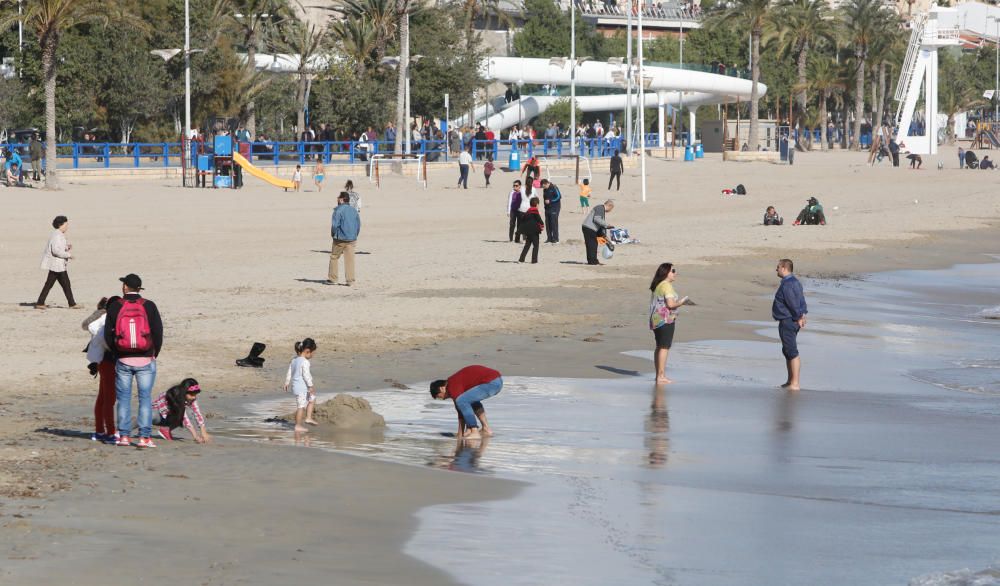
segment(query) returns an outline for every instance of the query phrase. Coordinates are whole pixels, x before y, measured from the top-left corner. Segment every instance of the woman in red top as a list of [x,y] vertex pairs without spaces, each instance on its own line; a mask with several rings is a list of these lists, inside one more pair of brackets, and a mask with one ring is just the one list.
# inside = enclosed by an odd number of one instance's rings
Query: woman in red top
[[[459,370],[446,380],[436,380],[430,384],[430,394],[434,399],[443,400],[451,398],[454,402],[458,416],[458,431],[456,437],[470,439],[478,439],[485,435],[489,436],[493,435],[488,425],[484,409],[481,402],[499,393],[503,384],[501,375],[498,371],[479,365],[472,365]],[[479,429],[479,422],[482,422],[482,434]]]

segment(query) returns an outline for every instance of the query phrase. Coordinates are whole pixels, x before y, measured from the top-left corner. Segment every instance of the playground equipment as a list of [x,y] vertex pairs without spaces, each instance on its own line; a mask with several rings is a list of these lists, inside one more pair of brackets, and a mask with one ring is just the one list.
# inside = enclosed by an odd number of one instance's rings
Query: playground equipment
[[[957,46],[960,42],[958,25],[943,25],[939,20],[940,15],[956,16],[957,10],[932,5],[928,13],[914,17],[908,48],[901,70],[895,93],[895,100],[899,102],[896,117],[898,131],[897,142],[905,142],[910,152],[917,154],[936,154],[938,149],[938,48],[948,46]],[[923,134],[910,134],[914,111],[922,92],[924,96],[924,114],[925,126]]]
[[238,152],[234,152],[232,156],[233,162],[238,165],[248,173],[253,176],[277,187],[281,187],[285,189],[293,188],[294,184],[291,180],[283,179],[262,170],[254,165]]
[[[376,187],[380,188],[381,167],[383,163],[390,163],[392,167],[398,164],[402,167],[408,164],[416,167],[415,173],[417,182],[426,189],[428,184],[427,177],[427,166],[426,155],[422,154],[403,154],[399,155],[391,154],[375,154],[370,157],[368,173],[370,182],[375,183]],[[401,174],[406,174],[405,170]]]

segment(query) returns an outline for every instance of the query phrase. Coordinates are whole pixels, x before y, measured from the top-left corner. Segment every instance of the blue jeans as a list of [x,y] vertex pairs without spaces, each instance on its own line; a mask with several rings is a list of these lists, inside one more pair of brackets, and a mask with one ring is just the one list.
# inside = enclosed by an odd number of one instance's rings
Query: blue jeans
[[115,370],[116,405],[118,430],[121,435],[129,435],[132,428],[131,409],[131,396],[133,377],[137,382],[139,402],[137,423],[139,430],[139,437],[148,439],[151,435],[152,421],[151,395],[156,376],[156,364],[155,360],[145,367],[136,367],[125,365],[120,361],[116,363]]
[[466,165],[460,164],[460,177],[457,185],[462,185],[465,189],[469,188],[467,186],[470,166]]
[[473,405],[498,394],[503,386],[502,376],[491,381],[477,386],[466,391],[455,400],[456,407],[462,416],[468,428],[478,428],[478,421],[475,414]]

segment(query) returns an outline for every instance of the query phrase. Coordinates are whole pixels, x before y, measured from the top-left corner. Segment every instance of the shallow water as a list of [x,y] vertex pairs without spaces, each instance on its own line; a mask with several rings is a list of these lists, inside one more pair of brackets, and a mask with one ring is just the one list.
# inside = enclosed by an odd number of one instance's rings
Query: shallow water
[[[806,281],[811,323],[800,336],[805,390],[795,395],[774,388],[785,379],[778,343],[713,341],[677,345],[671,354],[669,374],[677,383],[656,388],[648,375],[609,380],[506,377],[504,390],[486,404],[497,437],[466,446],[442,434],[455,431],[456,417],[450,403],[431,401],[423,381],[410,381],[414,391],[386,390],[363,393],[390,425],[379,437],[314,437],[312,446],[355,451],[394,461],[530,481],[530,486],[512,500],[431,507],[420,512],[421,525],[406,551],[443,568],[468,584],[784,584],[1000,584],[994,564],[1000,557],[1000,359],[996,352],[1000,323],[987,314],[1000,297],[1000,264],[958,266],[944,271],[901,271],[836,281]],[[288,441],[287,430],[259,425],[262,417],[287,410],[287,397],[254,405],[243,435]],[[696,309],[689,310],[677,327],[697,327]],[[774,323],[762,320],[758,331],[776,340]]]

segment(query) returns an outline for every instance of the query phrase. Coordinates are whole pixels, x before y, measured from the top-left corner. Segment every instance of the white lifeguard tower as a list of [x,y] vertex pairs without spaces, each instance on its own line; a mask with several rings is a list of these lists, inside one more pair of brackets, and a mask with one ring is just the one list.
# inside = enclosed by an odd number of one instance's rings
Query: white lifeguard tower
[[[940,14],[957,12],[952,8],[939,7],[934,3],[927,13],[914,17],[910,40],[895,92],[895,100],[899,102],[896,115],[897,130],[897,142],[904,142],[910,152],[920,154],[936,154],[938,149],[938,49],[947,46],[957,46],[960,42],[958,26],[940,27],[938,19]],[[922,86],[924,97],[924,133],[918,135],[909,133],[913,115],[920,97]]]

